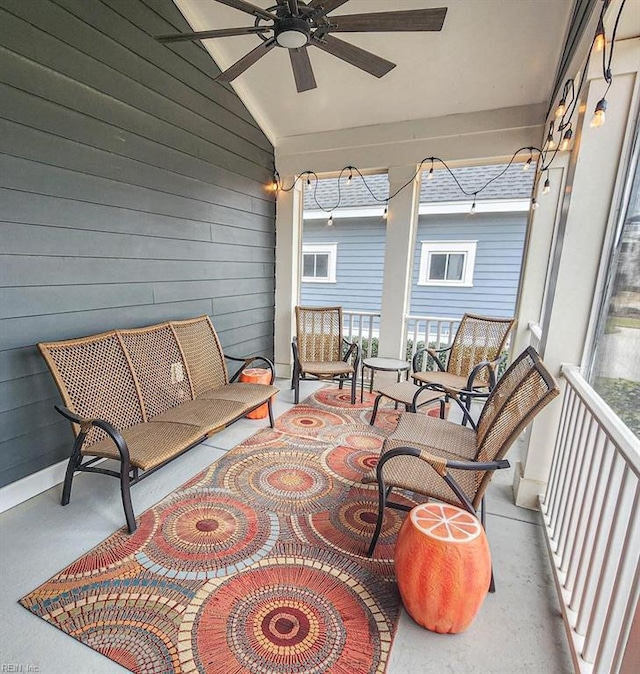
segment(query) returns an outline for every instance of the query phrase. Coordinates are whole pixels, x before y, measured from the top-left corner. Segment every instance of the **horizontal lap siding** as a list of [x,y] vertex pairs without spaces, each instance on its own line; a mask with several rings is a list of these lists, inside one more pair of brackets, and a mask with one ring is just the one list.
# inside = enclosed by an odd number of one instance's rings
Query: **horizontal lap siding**
[[[446,215],[420,215],[415,250],[410,313],[414,315],[427,315],[437,317],[459,317],[466,312],[499,317],[510,317],[514,315],[527,221],[527,213],[510,213],[504,214]],[[440,241],[477,241],[473,287],[445,287],[417,285],[422,241]]]
[[211,316],[227,353],[273,355],[275,204],[265,188],[273,173],[273,147],[230,87],[212,81],[219,70],[202,47],[190,42],[166,47],[149,37],[153,35],[190,29],[171,0],[2,0],[0,7],[0,487],[68,457],[71,441],[70,429],[52,409],[59,396],[35,343],[204,314]]
[[304,222],[303,242],[311,244],[324,243],[337,243],[336,283],[321,283],[305,282],[301,283],[301,301],[302,305],[320,306],[340,305],[346,310],[355,310],[380,312],[386,229],[381,218],[341,218],[334,220],[334,226],[328,228],[325,220],[308,220]]

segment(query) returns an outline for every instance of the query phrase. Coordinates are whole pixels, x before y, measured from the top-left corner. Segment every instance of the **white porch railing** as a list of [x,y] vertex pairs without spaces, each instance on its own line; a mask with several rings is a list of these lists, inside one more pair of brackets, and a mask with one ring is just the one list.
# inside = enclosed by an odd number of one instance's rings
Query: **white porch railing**
[[[351,342],[355,341],[358,345],[363,358],[371,356],[371,352],[372,339],[378,336],[378,327],[381,314],[377,312],[343,310],[343,337]],[[366,339],[366,344],[363,350],[363,343]]]
[[568,633],[576,671],[582,674],[620,674],[634,619],[638,620],[640,584],[640,442],[586,382],[576,366],[563,366],[562,371],[566,386],[551,473],[546,494],[541,500],[546,537],[566,628]]
[[430,346],[436,349],[446,348],[450,345],[460,322],[460,318],[441,318],[425,316],[407,315],[405,318],[405,340],[408,347],[408,359],[411,360],[417,350],[419,344],[421,341],[423,346]]

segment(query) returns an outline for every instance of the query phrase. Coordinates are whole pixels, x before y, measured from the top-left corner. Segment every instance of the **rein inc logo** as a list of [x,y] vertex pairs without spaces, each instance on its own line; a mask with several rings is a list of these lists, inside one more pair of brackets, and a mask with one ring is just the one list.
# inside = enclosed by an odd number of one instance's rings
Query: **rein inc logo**
[[40,672],[40,667],[37,665],[18,663],[2,663],[0,666],[0,673],[23,674],[37,673]]

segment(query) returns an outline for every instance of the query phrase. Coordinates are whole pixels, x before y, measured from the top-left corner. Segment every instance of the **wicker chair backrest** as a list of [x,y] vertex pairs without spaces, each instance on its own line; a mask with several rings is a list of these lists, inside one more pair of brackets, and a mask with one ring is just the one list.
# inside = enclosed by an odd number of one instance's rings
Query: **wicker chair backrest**
[[[464,314],[453,341],[446,368],[448,373],[466,377],[469,375],[474,366],[483,361],[493,361],[497,359],[503,348],[514,322],[513,319],[506,319],[486,317],[469,314]],[[480,373],[481,378],[487,378]]]
[[[529,423],[559,392],[557,384],[542,362],[538,354],[532,347],[527,347],[512,364],[498,382],[487,400],[478,422],[476,460],[481,462],[499,460],[503,458],[511,445]],[[488,473],[478,473],[479,492],[475,501],[479,501],[492,475]]]
[[167,411],[185,401],[193,398],[185,362],[170,324],[166,323],[142,328],[118,331],[126,348],[138,382],[146,418],[150,419]]
[[[121,430],[145,420],[137,383],[122,342],[116,330],[98,335],[72,340],[38,344],[39,349],[48,365],[65,405],[80,416],[87,418],[100,418],[108,421]],[[93,428],[86,437],[85,446],[105,438],[106,434],[101,429]],[[81,429],[74,423],[73,429],[76,436]]]
[[171,325],[176,336],[186,363],[194,398],[198,398],[202,393],[208,390],[228,383],[228,372],[219,340],[211,321],[206,315],[197,318],[180,321],[172,321]]
[[298,306],[295,308],[297,344],[300,361],[305,362],[336,362],[342,360],[342,307],[329,307],[315,308]]

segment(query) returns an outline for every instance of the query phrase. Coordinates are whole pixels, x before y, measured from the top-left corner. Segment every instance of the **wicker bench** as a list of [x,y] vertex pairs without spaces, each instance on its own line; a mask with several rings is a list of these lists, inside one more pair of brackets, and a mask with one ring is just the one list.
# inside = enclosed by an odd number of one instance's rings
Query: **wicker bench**
[[[129,486],[139,481],[214,433],[224,428],[267,402],[270,422],[273,428],[272,398],[279,390],[273,386],[274,372],[272,363],[263,357],[235,358],[224,355],[212,324],[207,315],[193,319],[167,322],[138,329],[115,330],[79,339],[37,344],[59,388],[64,405],[56,405],[57,411],[72,422],[75,439],[64,482],[62,505],[68,505],[74,474],[79,471],[106,474],[119,478],[126,521],[130,533],[136,530]],[[272,372],[270,384],[235,383],[243,370],[261,360]],[[120,462],[118,471],[94,465],[102,459],[113,459]],[[225,359],[242,363],[230,378]]]

